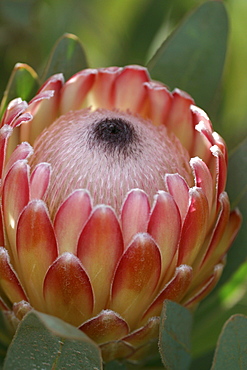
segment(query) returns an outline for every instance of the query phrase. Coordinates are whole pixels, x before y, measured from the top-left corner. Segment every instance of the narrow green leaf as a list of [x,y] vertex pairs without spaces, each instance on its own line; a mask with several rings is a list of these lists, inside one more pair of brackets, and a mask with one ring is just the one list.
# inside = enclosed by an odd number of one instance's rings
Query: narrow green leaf
[[81,331],[57,318],[31,310],[23,319],[10,346],[9,347],[4,365],[4,370],[20,369],[51,369],[55,370],[66,369],[72,369],[76,370],[83,369],[102,369],[102,365],[100,351],[97,345],[92,341]]
[[21,63],[17,63],[14,68],[11,75],[1,103],[0,110],[0,117],[1,117],[8,103],[13,99],[19,97],[23,100],[29,101],[34,95],[38,88],[38,80],[36,72],[32,68],[26,64]]
[[167,300],[165,300],[161,316],[161,321],[159,343],[160,352],[163,363],[167,370],[184,370],[188,369],[191,361],[190,350],[190,340],[192,325],[192,315],[188,310],[174,302]]
[[86,55],[82,46],[79,40],[76,35],[70,34],[65,34],[58,40],[54,47],[47,65],[43,76],[42,81],[44,81],[49,77],[54,74],[59,73],[63,73],[66,80],[79,71],[88,67],[88,64],[86,59]]
[[240,315],[234,315],[226,322],[223,328],[219,338],[214,358],[213,365],[211,370],[240,370],[247,369],[247,317]]
[[189,93],[195,100],[196,104],[207,110],[209,110],[221,79],[223,70],[227,46],[228,26],[228,19],[224,4],[220,1],[209,1],[204,3],[185,19],[185,21],[170,35],[147,65],[153,79],[162,81],[172,89],[177,87]]

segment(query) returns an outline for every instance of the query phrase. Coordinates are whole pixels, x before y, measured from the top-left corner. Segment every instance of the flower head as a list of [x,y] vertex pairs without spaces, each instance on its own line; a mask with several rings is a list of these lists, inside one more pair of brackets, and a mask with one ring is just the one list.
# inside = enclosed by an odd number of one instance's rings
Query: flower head
[[146,69],[138,66],[128,66],[124,68],[89,69],[81,71],[64,83],[62,75],[52,76],[29,104],[19,99],[13,100],[7,108],[1,123],[0,138],[2,197],[1,209],[0,290],[2,309],[19,309],[23,300],[42,312],[57,316],[78,327],[99,344],[106,361],[116,357],[136,357],[149,340],[157,337],[161,309],[164,299],[171,299],[191,309],[212,290],[221,275],[226,253],[240,226],[240,214],[236,211],[230,212],[229,200],[225,192],[227,153],[224,141],[212,128],[210,120],[202,110],[195,106],[191,97],[176,88],[171,94],[163,84],[151,81]]

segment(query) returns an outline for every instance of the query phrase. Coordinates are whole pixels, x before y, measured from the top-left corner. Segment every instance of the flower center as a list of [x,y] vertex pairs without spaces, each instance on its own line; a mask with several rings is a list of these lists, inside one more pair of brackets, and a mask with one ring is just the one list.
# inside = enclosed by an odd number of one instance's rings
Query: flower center
[[60,117],[37,138],[34,144],[34,154],[30,161],[31,169],[40,162],[49,162],[52,166],[52,173],[50,185],[45,200],[53,216],[63,200],[73,191],[80,188],[85,188],[89,190],[95,204],[103,203],[111,205],[119,212],[123,201],[128,191],[134,188],[140,188],[147,192],[151,201],[156,192],[160,189],[165,189],[164,177],[166,173],[180,173],[191,185],[193,178],[189,164],[189,155],[175,136],[167,132],[165,126],[156,127],[152,123],[141,118],[124,112],[101,109],[94,111],[85,109],[77,111],[72,111]]
[[111,119],[105,118],[101,121],[96,122],[89,134],[89,138],[92,148],[95,144],[102,147],[102,149],[110,155],[117,152],[119,155],[123,155],[125,158],[132,154],[137,147],[137,143],[139,142],[139,138],[134,128],[130,122],[121,118],[115,118]]

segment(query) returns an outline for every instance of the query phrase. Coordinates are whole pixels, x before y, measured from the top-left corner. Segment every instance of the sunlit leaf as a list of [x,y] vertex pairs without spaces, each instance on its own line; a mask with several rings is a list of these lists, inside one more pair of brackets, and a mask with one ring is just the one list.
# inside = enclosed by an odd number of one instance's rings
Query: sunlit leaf
[[191,94],[195,100],[196,104],[207,110],[211,105],[221,79],[223,70],[226,52],[228,31],[228,19],[224,4],[220,1],[208,1],[200,6],[190,15],[185,20],[170,36],[163,44],[148,64],[152,78],[162,81],[172,89],[177,87]]
[[19,97],[26,101],[30,100],[38,89],[38,81],[36,72],[32,68],[26,64],[21,63],[17,63],[14,68],[11,75],[1,103],[0,110],[0,117],[1,117],[8,103],[13,99]]
[[240,315],[235,315],[230,318],[225,324],[223,328],[220,336],[218,342],[213,363],[212,370],[222,370],[220,369],[229,370],[241,370],[247,368],[247,317]]
[[49,61],[45,70],[44,75],[42,79],[44,81],[49,77],[54,74],[59,73],[63,73],[66,80],[72,76],[72,75],[81,70],[88,67],[85,53],[83,48],[79,40],[76,35],[70,34],[66,34],[60,38],[55,45],[51,54]]
[[57,318],[44,314],[35,311],[31,311],[24,317],[8,350],[4,366],[4,370],[23,369],[70,369],[78,370],[79,369],[102,369],[100,351],[98,347],[81,331]]
[[168,369],[185,370],[189,368],[190,363],[191,359],[190,354],[190,337],[192,325],[192,315],[188,310],[172,301],[166,300],[164,304],[161,316],[161,322],[159,344],[160,352],[162,360],[167,370]]

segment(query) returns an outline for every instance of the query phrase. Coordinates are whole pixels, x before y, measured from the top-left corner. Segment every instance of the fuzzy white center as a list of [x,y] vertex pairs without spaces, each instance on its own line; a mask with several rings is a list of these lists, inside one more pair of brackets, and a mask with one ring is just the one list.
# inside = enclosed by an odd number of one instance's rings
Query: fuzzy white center
[[119,212],[123,201],[128,191],[134,188],[143,189],[149,196],[151,201],[158,190],[165,189],[164,177],[165,173],[179,173],[191,185],[193,178],[189,164],[189,155],[178,140],[173,134],[168,134],[167,129],[163,126],[156,127],[150,122],[128,113],[101,109],[94,111],[85,109],[67,113],[59,118],[39,136],[34,144],[34,153],[30,162],[32,167],[41,162],[49,162],[52,166],[52,174],[50,186],[45,199],[52,214],[53,214],[64,199],[75,189],[85,188],[90,191],[95,205],[102,203],[110,205]]

